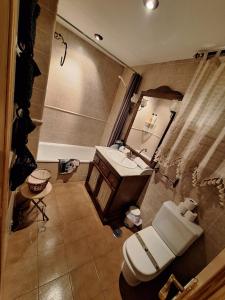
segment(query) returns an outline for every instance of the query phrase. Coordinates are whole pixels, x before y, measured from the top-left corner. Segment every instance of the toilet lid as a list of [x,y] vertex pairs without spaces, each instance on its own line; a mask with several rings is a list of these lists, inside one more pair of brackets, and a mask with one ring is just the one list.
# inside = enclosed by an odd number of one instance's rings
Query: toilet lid
[[[158,265],[160,270],[165,268],[171,261],[175,259],[175,256],[159,236],[152,226],[150,226],[138,232],[151,254],[154,258]],[[151,261],[149,257],[146,253],[141,244],[135,235],[135,234],[127,239],[126,244],[126,251],[130,262],[135,269],[140,273],[146,276],[154,275],[158,271]]]

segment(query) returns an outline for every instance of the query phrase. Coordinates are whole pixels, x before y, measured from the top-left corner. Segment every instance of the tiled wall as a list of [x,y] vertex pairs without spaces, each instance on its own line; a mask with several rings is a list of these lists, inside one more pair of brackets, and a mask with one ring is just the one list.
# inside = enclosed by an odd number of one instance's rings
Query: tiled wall
[[[153,89],[163,85],[166,85],[173,89],[184,93],[190,81],[197,66],[197,62],[191,59],[191,60],[172,61],[172,62],[159,63],[134,67],[135,70],[142,75],[142,81],[138,91],[144,91],[149,89]],[[124,128],[122,138],[126,133],[129,122],[133,115],[130,115]]]
[[[115,95],[112,108],[107,120],[104,130],[101,140],[101,145],[106,146],[109,140],[114,124],[118,115],[119,111],[121,107],[122,102],[126,92],[126,88],[120,80],[120,82],[118,88]],[[122,76],[126,84],[127,86],[133,73],[132,71],[128,69],[124,69]]]
[[[190,81],[197,66],[197,63],[193,60],[183,60],[181,61],[177,61],[162,63],[153,64],[133,67],[135,71],[141,74],[143,78],[141,84],[139,88],[139,92],[153,88],[156,88],[163,85],[167,85],[174,89],[184,93]],[[110,135],[115,121],[122,103],[123,98],[125,94],[126,90],[122,83],[120,83],[113,104],[102,138],[102,144],[106,145],[108,141]],[[125,69],[122,75],[127,85],[133,73],[130,69]],[[132,116],[129,117],[124,127],[123,134],[124,136],[127,130],[127,127]]]
[[[177,203],[183,201],[184,197],[191,197],[199,202],[198,215],[200,224],[204,230],[204,234],[187,252],[184,256],[176,260],[173,271],[178,274],[178,277],[182,278],[186,276],[186,278],[194,276],[218,254],[225,246],[225,214],[224,209],[220,208],[218,201],[217,193],[216,189],[207,187],[193,188],[191,181],[191,174],[186,174],[184,179],[180,182],[176,188],[172,190],[166,187],[160,178],[153,175],[147,187],[142,199],[140,199],[141,209],[144,223],[144,227],[150,225],[156,213],[164,201],[173,200]],[[143,78],[140,90],[145,90],[151,88],[155,88],[161,85],[168,85],[172,88],[180,91],[184,93],[197,67],[197,62],[190,60],[184,61],[172,62],[138,67],[137,69],[143,76]]]
[[[60,59],[64,52],[64,46],[60,41],[53,39],[53,47],[48,84],[45,104],[72,112],[73,113],[64,112],[45,107],[44,110],[43,125],[41,129],[40,141],[69,144],[74,144],[86,146],[93,146],[99,144],[111,109],[119,82],[118,76],[122,73],[124,68],[119,64],[73,33],[57,22],[56,31],[62,34],[68,45],[66,60],[63,66],[60,66]],[[56,130],[55,124],[60,124]]]
[[[58,0],[50,0],[52,1],[44,0],[39,0],[39,4],[41,7],[41,11],[40,15],[37,20],[36,37],[34,52],[34,57],[42,73],[42,75],[36,78],[34,84],[33,92],[31,102],[31,107],[30,109],[31,113],[31,117],[37,119],[42,120],[44,102],[45,98],[48,76],[50,60],[52,47],[52,39],[55,26],[55,22],[57,9]],[[39,125],[29,136],[29,142],[28,146],[32,153],[36,156],[39,139],[40,129]]]
[[[174,190],[167,188],[160,178],[153,175],[146,187],[139,201],[141,208],[143,220],[143,226],[145,227],[150,225],[156,213],[164,201],[172,200],[178,203],[188,196],[196,199],[199,203],[198,211],[200,224],[204,230],[204,235],[180,258],[175,261],[172,267],[173,272],[177,275],[179,279],[187,280],[195,275],[217,255],[225,246],[225,214],[224,209],[220,208],[218,202],[217,191],[213,188],[206,187],[198,188],[193,188],[191,184],[191,174],[186,174],[185,178],[182,180]],[[145,90],[163,85],[167,85],[176,90],[185,93],[189,83],[197,67],[197,62],[193,60],[178,61],[134,67],[143,77],[139,91]],[[110,133],[117,113],[120,107],[124,94],[122,85],[120,85],[115,100],[109,119],[103,138],[102,143],[106,145],[108,136]],[[125,70],[123,75],[128,82],[132,72]]]

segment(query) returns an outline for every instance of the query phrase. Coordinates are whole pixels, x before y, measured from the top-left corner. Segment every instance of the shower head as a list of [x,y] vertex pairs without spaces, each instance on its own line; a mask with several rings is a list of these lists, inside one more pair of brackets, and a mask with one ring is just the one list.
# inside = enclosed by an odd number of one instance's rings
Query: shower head
[[122,76],[120,74],[118,77],[121,81],[123,84],[126,89],[127,87],[127,86]]

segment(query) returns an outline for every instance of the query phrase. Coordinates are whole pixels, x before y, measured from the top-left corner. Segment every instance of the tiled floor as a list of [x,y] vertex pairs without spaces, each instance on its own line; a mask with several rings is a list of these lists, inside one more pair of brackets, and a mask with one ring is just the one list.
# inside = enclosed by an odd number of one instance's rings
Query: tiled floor
[[77,183],[55,184],[52,192],[45,200],[47,207],[46,212],[50,219],[44,228],[42,222],[39,220],[23,230],[12,233],[9,240],[9,244],[7,260],[5,294],[4,300],[90,300],[117,300],[121,299],[119,289],[119,278],[122,260],[122,245],[124,241],[131,233],[124,227],[122,238],[116,239],[112,234],[110,227],[102,225],[82,182]]

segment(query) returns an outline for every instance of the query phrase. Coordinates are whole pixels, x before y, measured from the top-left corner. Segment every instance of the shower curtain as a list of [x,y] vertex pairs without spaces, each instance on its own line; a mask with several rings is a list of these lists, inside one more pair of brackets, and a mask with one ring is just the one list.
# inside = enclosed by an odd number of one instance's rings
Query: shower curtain
[[110,146],[115,143],[115,141],[119,139],[125,123],[129,114],[129,112],[131,105],[131,97],[132,97],[134,93],[136,93],[139,86],[142,78],[140,74],[136,73],[133,73],[132,77],[131,77],[129,85],[126,91],[120,111],[115,123],[111,134],[108,142],[107,146]]
[[192,185],[197,186],[212,185],[217,187],[218,191],[219,204],[224,205],[225,195],[225,63],[215,56],[214,58],[208,60],[205,58],[201,60],[192,80],[183,99],[181,108],[174,123],[171,127],[170,134],[167,136],[158,152],[157,157],[161,170],[168,176],[173,171],[175,171],[177,178],[182,178],[186,172],[192,172]]

